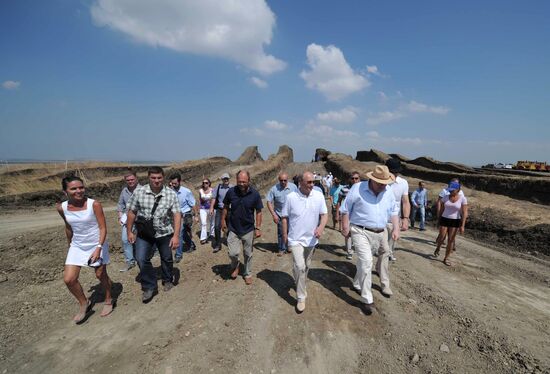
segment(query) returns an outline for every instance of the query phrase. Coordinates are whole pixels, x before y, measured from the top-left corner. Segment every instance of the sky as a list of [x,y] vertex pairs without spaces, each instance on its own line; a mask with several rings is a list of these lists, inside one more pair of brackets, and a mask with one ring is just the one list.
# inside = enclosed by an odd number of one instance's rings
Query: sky
[[72,160],[76,159],[180,161],[218,155],[236,159],[247,145],[257,145],[265,159],[285,143],[293,149],[296,161],[309,161],[318,147],[355,156],[358,150],[376,149],[409,157],[425,156],[472,165],[523,160],[550,161],[550,1],[381,1],[359,0],[340,1],[188,0],[53,0],[49,1],[5,0],[0,2],[0,159]]

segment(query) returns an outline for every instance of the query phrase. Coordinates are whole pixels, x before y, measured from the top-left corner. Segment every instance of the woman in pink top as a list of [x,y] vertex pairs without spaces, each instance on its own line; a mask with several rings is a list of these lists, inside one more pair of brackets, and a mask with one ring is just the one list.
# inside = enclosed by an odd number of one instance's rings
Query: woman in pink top
[[446,266],[451,266],[449,258],[453,248],[456,235],[459,230],[462,235],[464,233],[465,223],[468,216],[468,209],[467,200],[463,194],[459,194],[460,189],[460,185],[458,182],[452,181],[447,190],[450,194],[442,198],[441,203],[443,207],[439,212],[439,222],[440,230],[438,238],[437,245],[434,255],[436,257],[438,256],[443,242],[443,238],[448,234],[448,238],[445,255],[443,262]]

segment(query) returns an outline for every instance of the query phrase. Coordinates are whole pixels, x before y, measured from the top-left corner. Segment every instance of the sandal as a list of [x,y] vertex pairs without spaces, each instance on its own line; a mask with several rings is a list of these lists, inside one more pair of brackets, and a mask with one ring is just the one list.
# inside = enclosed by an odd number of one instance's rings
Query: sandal
[[438,257],[440,252],[441,251],[436,249],[433,254],[434,257]]
[[447,266],[451,267],[452,266],[451,262],[447,259],[443,260],[443,263]]
[[109,302],[105,302],[101,313],[100,315],[101,317],[105,317],[111,314],[113,310],[113,302],[112,300]]
[[87,303],[87,305],[83,313],[81,309],[81,311],[73,317],[73,322],[74,320],[75,324],[78,324],[82,322],[86,319],[86,317],[90,311],[92,306],[91,303],[91,302],[88,298]]

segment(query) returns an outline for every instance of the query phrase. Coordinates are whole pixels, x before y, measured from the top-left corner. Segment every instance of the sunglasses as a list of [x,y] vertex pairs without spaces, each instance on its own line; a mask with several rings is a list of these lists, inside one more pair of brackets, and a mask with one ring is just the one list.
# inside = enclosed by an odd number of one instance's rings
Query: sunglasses
[[287,179],[279,179],[280,182],[287,182]]
[[206,181],[201,182],[204,184],[210,184],[210,182]]
[[360,178],[358,177],[353,177],[350,179],[355,180],[360,180]]

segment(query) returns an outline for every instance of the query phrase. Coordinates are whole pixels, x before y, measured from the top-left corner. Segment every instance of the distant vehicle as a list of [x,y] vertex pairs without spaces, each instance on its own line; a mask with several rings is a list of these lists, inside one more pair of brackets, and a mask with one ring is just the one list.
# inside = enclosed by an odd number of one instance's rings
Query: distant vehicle
[[494,168],[501,169],[501,168],[505,168],[505,164],[503,163],[496,163],[495,165],[494,163]]
[[523,160],[525,161],[517,161],[513,168],[518,170],[539,171],[550,171],[550,165],[549,165],[545,162],[533,161],[529,161]]
[[505,164],[504,168],[507,169],[513,169],[513,165],[511,164]]

